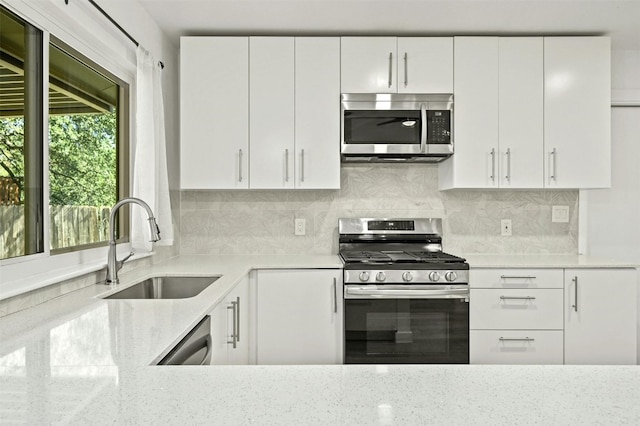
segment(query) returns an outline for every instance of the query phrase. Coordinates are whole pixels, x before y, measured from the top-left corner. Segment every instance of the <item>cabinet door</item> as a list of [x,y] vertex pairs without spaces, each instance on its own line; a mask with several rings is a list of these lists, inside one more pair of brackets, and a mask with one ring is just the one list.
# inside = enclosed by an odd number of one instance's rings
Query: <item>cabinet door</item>
[[339,151],[340,129],[340,115],[335,113],[339,109],[340,89],[340,39],[336,37],[297,37],[295,41],[295,149],[296,187],[307,189],[340,189],[340,156]]
[[453,93],[453,37],[402,37],[397,39],[397,59],[398,93]]
[[549,166],[544,180],[548,188],[599,188],[610,187],[611,182],[610,101],[610,42],[608,37],[544,37],[544,75],[545,81],[544,116],[545,161]]
[[257,364],[341,364],[343,357],[343,308],[341,270],[259,270],[257,277]]
[[211,365],[226,365],[230,363],[228,352],[229,345],[228,342],[228,322],[229,316],[228,301],[225,299],[213,308],[211,312],[211,324],[212,350]]
[[256,189],[283,188],[293,188],[294,180],[294,37],[250,37],[250,147],[251,151],[250,168],[250,187]]
[[457,188],[491,188],[498,187],[499,179],[498,113],[499,73],[499,37],[455,37],[454,66],[455,87],[454,92],[455,106],[454,119],[454,155],[439,165],[440,189]]
[[565,364],[636,364],[637,350],[637,274],[634,269],[580,269],[574,270],[566,269],[565,277]]
[[397,46],[396,37],[341,37],[341,93],[397,93],[397,60],[396,56]]
[[248,37],[182,37],[180,49],[180,78],[181,188],[186,189],[236,189],[248,187],[248,132],[249,114]]
[[543,138],[543,39],[539,37],[505,37],[499,39],[500,54],[499,61],[499,137],[500,155],[499,180],[501,188],[543,188],[544,143]]

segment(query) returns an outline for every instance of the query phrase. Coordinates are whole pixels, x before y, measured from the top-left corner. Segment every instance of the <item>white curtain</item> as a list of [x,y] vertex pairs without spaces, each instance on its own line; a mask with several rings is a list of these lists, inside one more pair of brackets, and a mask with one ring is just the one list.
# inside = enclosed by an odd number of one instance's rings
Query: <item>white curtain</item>
[[[133,187],[132,195],[145,201],[153,211],[160,230],[161,240],[155,244],[164,245],[173,245],[173,224],[171,210],[167,168],[164,111],[161,78],[161,68],[158,60],[142,47],[137,47],[137,73],[136,84],[135,145],[133,167]],[[131,247],[136,251],[152,251],[146,212],[138,206],[132,206]]]

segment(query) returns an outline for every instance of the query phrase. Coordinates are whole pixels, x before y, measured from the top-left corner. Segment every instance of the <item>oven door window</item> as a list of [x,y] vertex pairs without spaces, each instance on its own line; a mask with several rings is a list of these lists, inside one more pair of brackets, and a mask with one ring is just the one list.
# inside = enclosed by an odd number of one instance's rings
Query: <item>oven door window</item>
[[421,144],[421,111],[409,110],[346,110],[344,114],[344,143],[349,144]]
[[350,299],[345,301],[345,363],[469,363],[469,316],[468,303],[457,299],[378,299],[370,300]]

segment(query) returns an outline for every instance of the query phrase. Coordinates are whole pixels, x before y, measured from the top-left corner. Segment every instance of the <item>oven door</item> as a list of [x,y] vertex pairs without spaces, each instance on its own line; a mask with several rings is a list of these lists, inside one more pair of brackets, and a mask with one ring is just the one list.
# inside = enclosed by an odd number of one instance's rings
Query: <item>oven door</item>
[[469,296],[468,286],[409,286],[403,285],[371,286],[346,286],[345,287],[345,364],[399,364],[403,363],[422,364],[462,364],[469,363]]

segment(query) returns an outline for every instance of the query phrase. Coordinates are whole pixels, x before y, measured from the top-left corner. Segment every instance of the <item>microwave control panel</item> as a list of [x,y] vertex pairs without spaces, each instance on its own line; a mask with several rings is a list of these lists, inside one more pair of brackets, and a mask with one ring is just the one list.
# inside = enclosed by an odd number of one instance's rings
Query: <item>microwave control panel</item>
[[451,110],[427,110],[427,138],[430,143],[434,143],[447,144],[451,142]]

